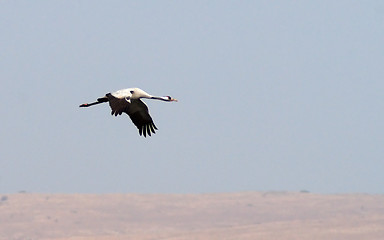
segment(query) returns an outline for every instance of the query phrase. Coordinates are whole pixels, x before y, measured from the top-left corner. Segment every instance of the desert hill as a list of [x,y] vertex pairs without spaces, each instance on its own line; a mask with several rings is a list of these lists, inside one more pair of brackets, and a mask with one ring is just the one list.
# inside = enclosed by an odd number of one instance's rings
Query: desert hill
[[382,240],[384,235],[384,195],[353,194],[337,195],[324,195],[308,193],[273,192],[244,192],[240,193],[206,194],[45,194],[22,193],[14,194],[0,194],[0,240],[121,240],[125,239],[146,240],[253,240],[257,239],[266,240],[295,240],[300,239],[323,240]]

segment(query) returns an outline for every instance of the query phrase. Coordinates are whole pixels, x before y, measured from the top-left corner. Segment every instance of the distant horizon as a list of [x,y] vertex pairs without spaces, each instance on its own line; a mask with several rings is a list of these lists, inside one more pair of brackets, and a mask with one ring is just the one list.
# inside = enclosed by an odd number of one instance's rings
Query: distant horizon
[[64,194],[65,195],[81,194],[88,195],[108,195],[118,194],[149,195],[205,195],[228,194],[255,193],[274,194],[292,194],[297,193],[304,194],[327,195],[384,195],[384,193],[376,193],[354,192],[328,193],[314,192],[305,190],[295,191],[273,190],[257,191],[249,190],[251,191],[243,190],[245,191],[221,192],[185,192],[181,193],[163,192],[108,192],[102,192],[98,193],[94,192],[34,192],[24,191],[12,192],[4,193],[0,192],[0,198],[2,195],[23,194],[27,194],[58,195]]
[[34,239],[69,240],[79,238],[84,240],[155,239],[175,239],[192,240],[233,239],[252,240],[262,237],[263,240],[281,239],[285,240],[294,239],[304,239],[308,236],[313,239],[322,240],[336,239],[341,240],[380,239],[384,234],[384,210],[382,206],[384,196],[360,195],[322,195],[298,193],[273,194],[253,193],[238,193],[240,194],[172,195],[154,195],[136,194],[124,195],[120,194],[110,195],[45,195],[20,194],[12,195],[7,199],[0,201],[1,213],[0,239]]

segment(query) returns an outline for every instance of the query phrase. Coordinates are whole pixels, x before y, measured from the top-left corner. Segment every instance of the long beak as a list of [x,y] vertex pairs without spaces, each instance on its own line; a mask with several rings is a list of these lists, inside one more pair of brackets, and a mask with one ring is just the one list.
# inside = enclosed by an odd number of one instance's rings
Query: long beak
[[178,100],[173,98],[170,100],[173,101],[178,102]]

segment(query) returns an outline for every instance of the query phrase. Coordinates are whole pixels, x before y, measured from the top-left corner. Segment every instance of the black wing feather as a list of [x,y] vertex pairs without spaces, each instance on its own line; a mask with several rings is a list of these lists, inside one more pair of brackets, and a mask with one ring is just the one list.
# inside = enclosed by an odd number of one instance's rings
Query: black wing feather
[[108,98],[109,104],[111,108],[111,115],[116,115],[114,116],[120,115],[124,112],[126,112],[129,108],[129,102],[126,101],[125,98],[117,98],[112,95],[112,94],[109,93],[105,95]]
[[105,96],[108,98],[110,107],[112,108],[111,114],[116,116],[122,114],[123,112],[127,114],[138,129],[140,136],[144,135],[145,138],[147,135],[151,136],[151,132],[155,134],[155,129],[158,130],[149,114],[148,107],[139,99],[131,99],[130,103],[124,98],[116,98],[110,93]]

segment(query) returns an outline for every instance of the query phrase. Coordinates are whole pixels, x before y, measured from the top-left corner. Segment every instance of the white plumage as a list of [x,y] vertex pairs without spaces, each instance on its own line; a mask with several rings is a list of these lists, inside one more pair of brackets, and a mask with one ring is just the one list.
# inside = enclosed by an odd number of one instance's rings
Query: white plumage
[[169,96],[161,97],[153,96],[138,88],[128,88],[126,89],[122,89],[112,93],[107,93],[104,97],[98,98],[96,102],[82,104],[78,107],[87,107],[106,102],[109,102],[111,109],[111,114],[116,116],[124,113],[128,114],[132,121],[139,130],[139,134],[145,137],[148,135],[151,136],[151,133],[155,133],[156,127],[149,113],[147,105],[140,98],[155,99],[170,102],[177,100]]

